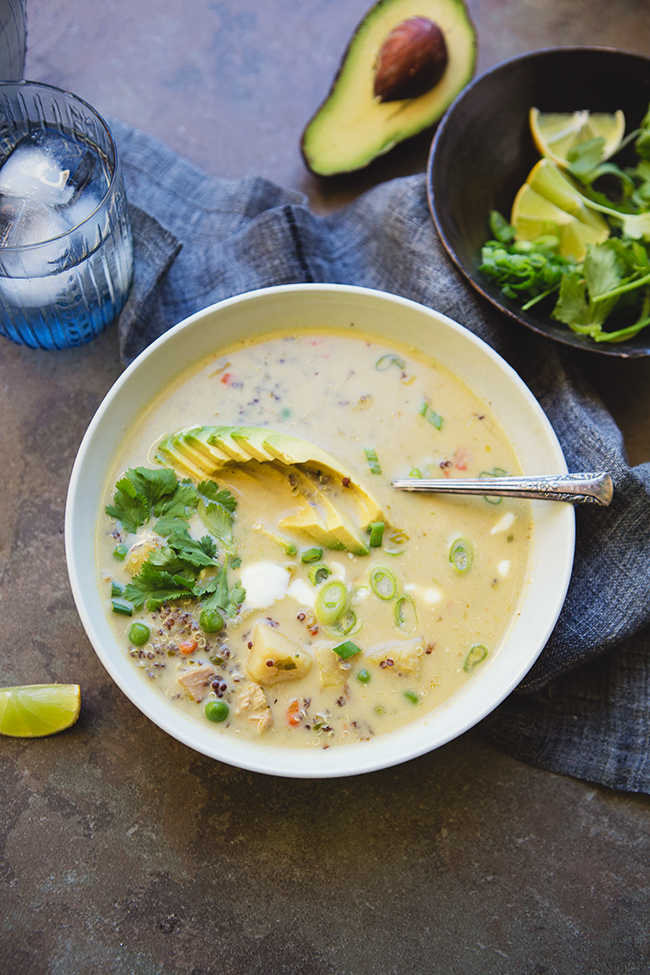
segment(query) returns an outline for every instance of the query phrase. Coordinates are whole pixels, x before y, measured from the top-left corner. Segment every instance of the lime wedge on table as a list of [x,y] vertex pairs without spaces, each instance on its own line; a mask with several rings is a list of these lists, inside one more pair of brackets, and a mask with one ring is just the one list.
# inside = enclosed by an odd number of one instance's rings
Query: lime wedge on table
[[566,257],[572,257],[579,261],[585,259],[587,244],[604,242],[610,235],[609,226],[603,217],[586,206],[570,179],[549,160],[544,158],[535,165],[514,200],[510,223],[514,226],[517,240],[531,240],[543,234],[554,234],[560,238],[560,253]]
[[580,144],[595,138],[604,138],[603,159],[607,159],[616,152],[621,143],[625,129],[625,118],[622,111],[611,113],[592,113],[586,110],[569,113],[542,113],[536,108],[531,108],[529,115],[530,128],[535,143],[540,153],[560,166],[564,167],[568,165],[567,154]]
[[62,731],[76,723],[80,710],[80,687],[76,684],[38,684],[4,688],[0,688],[0,734],[17,737],[41,737]]

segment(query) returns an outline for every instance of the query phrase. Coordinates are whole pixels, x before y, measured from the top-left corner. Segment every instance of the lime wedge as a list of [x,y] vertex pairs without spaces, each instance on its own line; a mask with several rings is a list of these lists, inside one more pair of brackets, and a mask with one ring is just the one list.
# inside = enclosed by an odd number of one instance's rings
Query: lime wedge
[[74,724],[79,716],[80,708],[80,687],[76,684],[37,684],[4,688],[0,688],[0,734],[15,737],[40,737],[60,732]]
[[532,240],[541,235],[552,234],[560,238],[560,253],[565,257],[572,257],[579,262],[585,258],[587,244],[601,243],[609,237],[610,230],[605,218],[586,207],[570,179],[545,157],[537,163],[516,195],[511,214],[510,223],[514,226],[517,240]]
[[611,113],[592,113],[586,110],[569,113],[542,113],[536,108],[531,108],[529,115],[530,129],[537,148],[542,155],[552,160],[557,165],[565,168],[568,164],[567,157],[569,152],[582,143],[598,137],[604,138],[603,159],[608,158],[615,153],[622,141],[625,129],[625,118],[622,111]]

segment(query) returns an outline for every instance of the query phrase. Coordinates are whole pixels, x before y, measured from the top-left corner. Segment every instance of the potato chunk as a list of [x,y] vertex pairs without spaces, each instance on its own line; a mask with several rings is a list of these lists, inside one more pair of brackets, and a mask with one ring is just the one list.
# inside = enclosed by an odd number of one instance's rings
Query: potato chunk
[[342,687],[349,675],[347,671],[341,669],[341,659],[332,649],[333,644],[328,642],[320,641],[313,645],[313,649],[318,663],[320,674],[320,679],[322,687]]
[[283,635],[280,631],[262,622],[255,624],[251,641],[253,645],[246,663],[247,674],[252,680],[264,686],[269,686],[282,681],[301,679],[308,671],[312,662],[311,656]]
[[391,641],[371,647],[365,654],[366,659],[388,672],[398,675],[419,673],[424,651],[424,640],[421,636],[407,641]]

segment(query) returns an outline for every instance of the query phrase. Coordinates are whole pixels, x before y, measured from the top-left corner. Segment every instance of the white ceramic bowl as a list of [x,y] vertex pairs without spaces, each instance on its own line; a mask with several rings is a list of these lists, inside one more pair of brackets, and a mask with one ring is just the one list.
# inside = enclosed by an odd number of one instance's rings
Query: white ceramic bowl
[[347,328],[353,321],[357,329],[413,345],[459,375],[490,404],[518,452],[524,473],[565,473],[566,467],[559,443],[543,411],[523,382],[503,359],[470,332],[444,316],[408,300],[380,292],[343,285],[286,285],[229,298],[184,320],[146,349],[125,371],[102,402],[81,444],[71,477],[66,509],[65,540],[70,580],[78,611],[91,643],[107,671],[131,701],[156,724],[178,740],[208,756],[245,769],[285,776],[312,778],[351,775],[391,766],[430,751],[463,733],[492,711],[521,681],[545,645],[561,610],[570,578],[574,548],[574,513],[571,504],[533,502],[534,538],[530,572],[520,609],[501,649],[486,667],[447,703],[400,730],[364,742],[327,750],[289,749],[235,740],[185,715],[142,678],[118,642],[109,623],[97,576],[95,536],[106,484],[115,453],[134,420],[150,401],[185,369],[219,347],[260,332],[302,326]]

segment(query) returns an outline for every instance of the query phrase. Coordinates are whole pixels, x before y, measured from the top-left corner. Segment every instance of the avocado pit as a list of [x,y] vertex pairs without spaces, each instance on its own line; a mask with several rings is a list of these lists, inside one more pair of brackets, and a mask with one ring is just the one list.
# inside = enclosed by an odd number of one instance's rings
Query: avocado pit
[[444,36],[439,26],[428,18],[419,16],[407,19],[399,23],[390,31],[379,52],[374,83],[374,95],[382,102],[386,102],[416,98],[426,93],[438,83],[444,74],[448,63],[448,52]]

